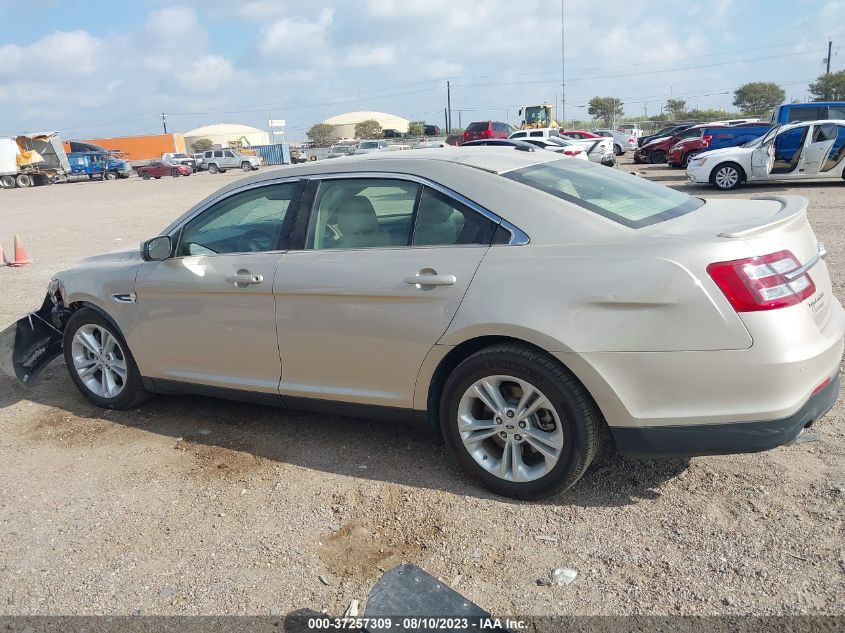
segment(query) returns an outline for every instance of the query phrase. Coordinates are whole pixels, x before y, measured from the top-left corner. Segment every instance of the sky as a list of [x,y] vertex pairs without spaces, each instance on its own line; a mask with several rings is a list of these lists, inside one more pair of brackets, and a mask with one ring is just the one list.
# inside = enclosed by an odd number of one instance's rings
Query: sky
[[0,136],[57,129],[66,138],[80,139],[161,132],[163,112],[170,132],[181,132],[212,123],[239,123],[267,129],[267,119],[286,119],[288,140],[303,140],[308,127],[330,116],[356,110],[382,111],[443,126],[450,82],[453,125],[492,119],[516,123],[520,106],[561,101],[561,67],[565,68],[565,119],[587,119],[586,103],[594,96],[621,97],[627,115],[657,114],[667,98],[685,98],[688,108],[732,108],[733,90],[748,81],[774,81],[786,90],[787,100],[807,99],[807,84],[823,72],[828,40],[833,40],[832,70],[845,69],[845,0],[713,0],[685,3],[674,0],[565,0],[563,61],[561,53],[561,0],[189,0],[117,2],[50,0],[0,0]]

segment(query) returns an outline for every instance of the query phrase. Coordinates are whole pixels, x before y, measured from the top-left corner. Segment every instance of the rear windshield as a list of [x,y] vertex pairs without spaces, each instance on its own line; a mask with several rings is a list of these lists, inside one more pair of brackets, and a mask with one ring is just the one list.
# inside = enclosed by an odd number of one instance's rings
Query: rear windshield
[[488,129],[488,122],[475,122],[470,124],[466,129],[467,132],[476,132],[483,131]]
[[362,149],[368,149],[377,148],[379,144],[377,143],[379,142],[364,142],[360,144],[359,148]]
[[555,196],[631,228],[640,228],[675,218],[690,212],[702,206],[704,201],[633,175],[587,162],[570,159],[563,159],[522,168],[503,174],[507,178]]

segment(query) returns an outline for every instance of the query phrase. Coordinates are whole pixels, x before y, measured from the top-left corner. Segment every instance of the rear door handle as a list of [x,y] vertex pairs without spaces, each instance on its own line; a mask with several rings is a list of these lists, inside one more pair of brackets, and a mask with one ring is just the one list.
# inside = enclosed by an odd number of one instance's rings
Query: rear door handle
[[413,285],[422,286],[454,285],[457,280],[455,275],[422,274],[421,274],[410,276],[404,278],[405,283]]
[[237,271],[237,274],[226,278],[226,281],[233,284],[237,287],[244,288],[250,285],[259,284],[264,281],[263,275],[259,274],[253,274],[246,270],[242,269]]

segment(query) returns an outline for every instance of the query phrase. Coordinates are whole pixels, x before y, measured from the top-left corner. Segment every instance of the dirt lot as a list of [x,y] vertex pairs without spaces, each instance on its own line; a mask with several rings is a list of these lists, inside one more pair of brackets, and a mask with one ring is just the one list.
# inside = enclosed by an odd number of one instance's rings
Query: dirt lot
[[[196,397],[159,397],[134,412],[108,412],[92,407],[74,388],[61,361],[54,362],[30,391],[0,377],[0,614],[267,614],[305,608],[340,613],[353,598],[363,600],[377,575],[400,561],[415,562],[497,614],[740,614],[845,613],[845,407],[840,403],[812,432],[813,441],[763,454],[660,462],[623,460],[606,450],[575,489],[548,503],[520,503],[489,495],[456,471],[443,447],[423,431],[401,425],[291,412]],[[0,268],[0,329],[39,303],[52,273],[86,256],[140,243],[205,195],[242,174],[201,174],[189,178],[85,183],[0,192],[0,239],[8,252],[13,234],[19,234],[36,265],[20,269]],[[810,221],[831,252],[828,261],[840,299],[845,298],[845,183],[750,187],[726,195],[746,197],[787,190],[810,198]],[[662,166],[632,166],[627,155],[622,167],[698,195],[717,196],[713,189],[685,185],[682,172]],[[573,584],[561,588],[537,585],[556,567],[572,567],[580,573]]]

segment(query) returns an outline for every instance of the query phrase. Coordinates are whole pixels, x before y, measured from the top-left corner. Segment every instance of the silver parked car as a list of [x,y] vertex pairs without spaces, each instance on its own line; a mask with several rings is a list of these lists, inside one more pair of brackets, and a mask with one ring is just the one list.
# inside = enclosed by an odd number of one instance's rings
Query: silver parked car
[[376,153],[367,157],[294,166],[236,181],[204,200],[136,250],[94,257],[54,276],[42,307],[0,334],[1,364],[27,383],[52,358],[62,353],[78,390],[98,406],[120,409],[136,406],[155,393],[194,393],[249,399],[291,408],[418,419],[441,433],[458,464],[498,493],[532,500],[572,486],[591,464],[605,427],[620,453],[638,456],[704,455],[761,451],[789,443],[833,406],[839,391],[845,312],[833,293],[824,255],[808,222],[804,198],[771,196],[753,200],[702,200],[631,175],[550,152],[491,148]]
[[206,169],[212,174],[223,173],[228,169],[240,169],[247,172],[260,168],[260,161],[257,156],[242,154],[234,149],[217,149],[205,151],[203,155],[203,162]]

